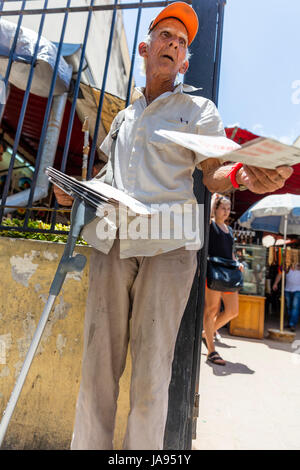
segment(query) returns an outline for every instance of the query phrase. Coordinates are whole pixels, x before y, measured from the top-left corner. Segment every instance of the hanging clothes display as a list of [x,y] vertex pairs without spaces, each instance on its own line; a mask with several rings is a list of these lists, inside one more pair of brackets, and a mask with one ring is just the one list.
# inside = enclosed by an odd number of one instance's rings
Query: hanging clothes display
[[[268,266],[277,266],[279,271],[281,271],[283,266],[283,247],[279,246],[272,246],[268,248],[267,262]],[[295,266],[296,264],[300,263],[300,249],[296,248],[286,247],[285,258],[285,269],[288,270],[291,266]]]

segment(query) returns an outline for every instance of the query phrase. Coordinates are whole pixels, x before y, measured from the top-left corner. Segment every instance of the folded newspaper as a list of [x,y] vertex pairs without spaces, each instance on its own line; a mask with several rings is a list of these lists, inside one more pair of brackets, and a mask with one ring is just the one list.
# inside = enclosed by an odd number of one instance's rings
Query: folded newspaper
[[48,176],[50,181],[72,197],[76,197],[84,201],[93,207],[97,208],[104,203],[109,203],[114,205],[121,204],[127,207],[136,214],[141,215],[150,215],[153,213],[149,207],[123,192],[105,183],[98,180],[83,181],[79,181],[74,178],[63,173],[51,167],[47,167],[45,171]]
[[300,163],[300,148],[290,145],[284,144],[274,139],[261,137],[250,141],[241,146],[230,139],[220,136],[205,136],[175,131],[170,131],[161,129],[155,133],[177,144],[194,151],[202,156],[201,161],[210,158],[218,158],[224,161],[236,162],[240,162],[244,164],[269,169],[274,169],[279,166],[284,165],[292,166]]

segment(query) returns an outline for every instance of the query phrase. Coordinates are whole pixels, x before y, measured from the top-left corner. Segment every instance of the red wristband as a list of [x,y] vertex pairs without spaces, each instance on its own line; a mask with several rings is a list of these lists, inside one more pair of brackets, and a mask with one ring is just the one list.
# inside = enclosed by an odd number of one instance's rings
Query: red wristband
[[226,176],[226,178],[230,178],[232,184],[234,188],[239,188],[239,185],[236,180],[236,175],[238,171],[243,165],[242,163],[236,163],[229,172]]

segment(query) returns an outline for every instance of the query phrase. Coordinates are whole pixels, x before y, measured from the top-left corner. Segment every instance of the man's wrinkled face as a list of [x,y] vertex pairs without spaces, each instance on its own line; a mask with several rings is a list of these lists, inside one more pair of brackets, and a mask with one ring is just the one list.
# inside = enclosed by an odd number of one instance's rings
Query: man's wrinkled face
[[188,61],[186,60],[186,56],[188,44],[188,36],[186,28],[181,22],[174,18],[168,18],[158,23],[158,24],[151,33],[151,44],[141,43],[139,47],[140,55],[146,59],[147,63],[147,69],[151,67],[151,70],[157,72],[175,77],[179,73],[184,74],[188,67]]

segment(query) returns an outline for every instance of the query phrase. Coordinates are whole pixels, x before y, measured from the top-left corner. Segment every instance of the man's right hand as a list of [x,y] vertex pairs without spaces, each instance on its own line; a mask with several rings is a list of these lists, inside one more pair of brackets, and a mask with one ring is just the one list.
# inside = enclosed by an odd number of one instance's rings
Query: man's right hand
[[279,167],[274,170],[253,167],[253,166],[244,165],[237,173],[236,180],[238,184],[246,186],[252,193],[263,194],[276,191],[284,186],[286,180],[292,175],[293,171],[293,167],[283,166]]
[[74,199],[57,186],[55,185],[53,185],[55,197],[56,197],[58,203],[63,206],[65,207],[68,206],[72,206]]

